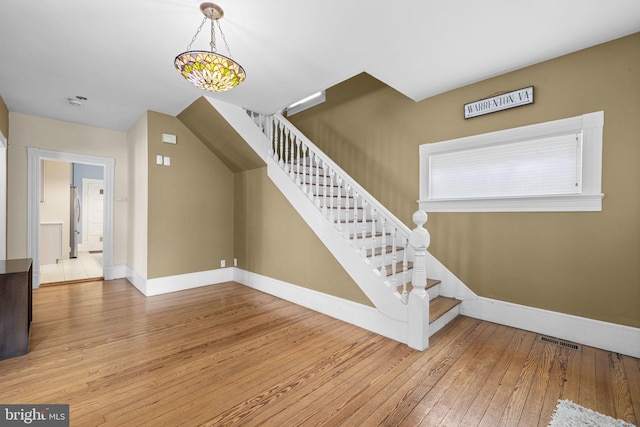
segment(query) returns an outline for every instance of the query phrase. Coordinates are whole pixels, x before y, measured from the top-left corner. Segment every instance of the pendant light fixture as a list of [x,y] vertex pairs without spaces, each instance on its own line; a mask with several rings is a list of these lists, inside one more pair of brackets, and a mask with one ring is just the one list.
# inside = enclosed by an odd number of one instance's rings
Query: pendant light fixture
[[[212,92],[224,92],[242,83],[246,79],[246,74],[242,66],[230,58],[231,54],[224,35],[221,29],[219,20],[224,16],[224,12],[218,5],[206,2],[200,5],[200,9],[205,17],[196,32],[186,51],[180,54],[175,58],[174,65],[184,78],[200,88]],[[207,20],[211,21],[211,34],[210,51],[196,50],[191,50],[191,46],[197,37]],[[216,23],[228,53],[229,57],[216,53],[215,27]]]

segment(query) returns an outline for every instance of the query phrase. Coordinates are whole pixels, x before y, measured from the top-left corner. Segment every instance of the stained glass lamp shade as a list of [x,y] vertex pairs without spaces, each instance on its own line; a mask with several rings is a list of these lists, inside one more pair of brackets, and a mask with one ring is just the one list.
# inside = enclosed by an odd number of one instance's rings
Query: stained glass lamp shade
[[219,25],[219,20],[223,15],[222,8],[212,3],[202,3],[200,7],[205,17],[192,40],[192,44],[208,18],[211,22],[211,51],[195,50],[190,50],[190,44],[187,51],[180,54],[175,58],[174,65],[184,78],[200,88],[212,92],[222,92],[234,88],[245,80],[246,74],[242,66],[229,57],[217,53],[215,49],[215,34],[214,25],[216,21],[228,51],[228,46]]

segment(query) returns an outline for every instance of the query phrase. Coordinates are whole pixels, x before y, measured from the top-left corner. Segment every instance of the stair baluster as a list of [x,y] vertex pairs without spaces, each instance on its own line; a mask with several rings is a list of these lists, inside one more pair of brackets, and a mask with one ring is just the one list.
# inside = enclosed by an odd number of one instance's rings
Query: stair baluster
[[325,161],[322,161],[322,197],[321,210],[324,216],[327,216],[327,196],[328,190],[327,173],[328,173],[327,169],[327,165]]
[[301,178],[300,180],[301,172],[301,143],[300,139],[296,136],[294,137],[296,149],[296,169],[297,167],[296,179],[295,181],[298,186],[300,186]]
[[391,274],[392,277],[391,282],[393,286],[394,292],[397,292],[397,279],[396,275],[397,257],[397,247],[396,243],[397,235],[397,229],[394,227],[392,227],[391,237],[392,241],[392,251]]
[[280,126],[279,142],[278,159],[278,163],[282,168],[284,164],[283,156],[284,148],[284,127],[281,123]]
[[315,181],[316,181],[315,203],[316,207],[320,207],[321,197],[321,192],[320,187],[321,183],[320,174],[321,166],[320,168],[321,163],[320,159],[318,155],[316,155],[315,158],[315,167],[316,177]]
[[342,190],[341,192],[342,177],[338,176],[337,179],[337,190],[338,198],[337,203],[338,201],[337,214],[337,226],[339,231],[342,232],[341,214],[342,210]]
[[331,223],[335,223],[335,213],[334,211],[336,203],[335,197],[335,193],[334,189],[335,185],[334,179],[335,175],[334,171],[330,168],[329,167],[330,187],[330,202],[329,219]]
[[[372,235],[371,246],[371,253],[373,254],[375,253],[375,249],[377,246],[378,239],[376,231],[376,212],[372,205],[370,208],[371,209],[370,213],[371,221],[371,231]],[[366,252],[364,244],[363,247],[363,256],[366,257]]]
[[307,189],[308,187],[306,177],[306,171],[308,160],[308,149],[305,143],[303,141],[302,146],[302,168],[301,179],[302,185],[301,187],[304,194],[307,194]]
[[290,164],[291,160],[290,155],[290,141],[289,134],[290,136],[290,131],[287,127],[285,130],[284,139],[284,170],[286,174],[287,172],[292,179],[293,179],[293,173],[290,169]]
[[353,190],[353,194],[351,199],[353,203],[352,207],[349,211],[350,226],[350,230],[353,234],[349,237],[354,240],[357,239],[357,235],[358,231],[357,226],[357,220],[358,198],[359,196],[355,188]]
[[382,259],[380,269],[380,273],[382,277],[387,277],[386,266],[386,259],[387,241],[386,224],[386,220],[383,215],[380,219],[382,234],[381,259]]
[[402,272],[402,299],[406,304],[408,295],[407,292],[407,283],[408,259],[408,238],[404,244],[405,250],[403,251]]
[[[361,202],[361,209],[362,213],[361,228],[362,239],[366,239],[367,237],[367,227],[366,229],[367,221],[367,214],[366,216],[367,206],[366,199],[362,199]],[[375,234],[376,233],[372,234],[371,239],[374,240],[375,238]]]

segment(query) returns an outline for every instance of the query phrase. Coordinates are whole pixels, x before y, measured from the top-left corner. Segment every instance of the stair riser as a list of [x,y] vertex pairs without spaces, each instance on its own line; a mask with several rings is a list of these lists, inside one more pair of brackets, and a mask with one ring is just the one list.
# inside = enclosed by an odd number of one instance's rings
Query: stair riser
[[431,301],[432,300],[439,296],[440,296],[440,292],[441,284],[437,284],[439,285],[432,286],[431,288],[427,289],[427,292],[429,296],[429,300]]
[[449,323],[459,315],[460,311],[459,305],[449,310],[446,314],[445,314],[429,325],[429,336],[433,336],[437,332]]

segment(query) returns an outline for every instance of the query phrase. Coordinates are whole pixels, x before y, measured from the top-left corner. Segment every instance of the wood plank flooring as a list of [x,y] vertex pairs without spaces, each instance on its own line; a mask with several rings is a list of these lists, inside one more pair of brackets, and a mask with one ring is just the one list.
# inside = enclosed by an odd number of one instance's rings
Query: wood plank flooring
[[640,421],[640,360],[588,347],[577,351],[538,341],[533,333],[461,316],[431,338],[429,350],[420,353],[404,345],[233,282],[146,298],[125,280],[89,282],[34,290],[34,311],[29,354],[0,362],[0,404],[69,403],[71,426],[230,426],[547,426],[558,399],[568,399],[602,413],[636,424]]

